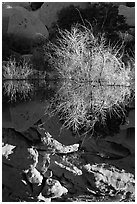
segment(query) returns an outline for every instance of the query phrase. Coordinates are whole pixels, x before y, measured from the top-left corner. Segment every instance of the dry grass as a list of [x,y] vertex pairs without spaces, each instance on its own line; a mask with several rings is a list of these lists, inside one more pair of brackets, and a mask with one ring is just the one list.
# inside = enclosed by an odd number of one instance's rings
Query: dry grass
[[130,62],[126,67],[122,60],[123,54],[120,52],[123,47],[119,48],[117,46],[111,47],[105,45],[105,40],[103,37],[97,38],[92,34],[91,30],[81,26],[76,26],[72,28],[71,32],[67,31],[68,30],[62,31],[60,29],[60,38],[58,38],[56,43],[54,44],[50,42],[45,48],[46,57],[48,57],[49,62],[58,72],[62,80],[62,85],[53,101],[56,105],[54,106],[55,112],[60,113],[61,119],[65,120],[64,126],[71,127],[76,131],[80,126],[85,125],[92,129],[97,121],[104,123],[106,118],[107,112],[111,114],[115,113],[119,116],[118,110],[124,107],[125,101],[130,98],[130,93],[131,72],[132,66]]

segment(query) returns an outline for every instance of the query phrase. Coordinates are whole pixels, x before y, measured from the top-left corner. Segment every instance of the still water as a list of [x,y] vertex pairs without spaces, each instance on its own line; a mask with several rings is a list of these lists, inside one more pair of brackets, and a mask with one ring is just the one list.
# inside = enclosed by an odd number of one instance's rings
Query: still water
[[[48,116],[47,111],[50,104],[50,101],[54,96],[60,86],[56,81],[47,81],[43,80],[39,81],[15,80],[5,80],[3,83],[2,119],[2,125],[4,134],[9,134],[8,137],[11,137],[11,133],[18,134],[32,141],[33,139],[37,141],[40,136],[42,129],[38,132],[37,127],[40,125],[46,131],[55,139],[63,145],[82,144],[82,145],[78,153],[68,155],[66,165],[68,165],[67,170],[62,170],[62,166],[58,167],[53,165],[53,161],[51,163],[50,172],[52,170],[53,178],[56,179],[70,191],[62,198],[53,198],[53,201],[119,201],[121,198],[121,194],[114,192],[117,190],[111,189],[114,190],[111,197],[109,191],[107,183],[103,184],[105,189],[107,189],[105,198],[104,189],[102,189],[102,193],[95,190],[93,183],[93,178],[89,176],[92,171],[96,176],[96,181],[100,182],[97,176],[97,172],[103,173],[100,171],[104,168],[104,175],[110,171],[112,176],[114,174],[115,180],[119,174],[121,180],[125,177],[130,184],[130,191],[126,190],[126,195],[132,194],[134,188],[131,175],[135,175],[135,126],[134,122],[135,118],[135,111],[134,106],[131,107],[127,115],[128,123],[121,125],[118,133],[113,136],[109,135],[104,138],[100,137],[96,139],[92,137],[79,137],[79,135],[73,134],[71,130],[67,129],[61,129],[62,125],[57,115],[50,117]],[[71,175],[74,169],[75,165],[83,172],[82,176],[75,175]],[[7,174],[6,172],[3,176],[3,185],[11,188],[12,194],[16,188],[11,187],[5,178]],[[20,201],[16,198],[15,200],[5,193],[3,197],[4,200],[13,201]],[[20,196],[20,200],[35,201],[34,196],[32,200],[28,200],[28,198],[23,198],[18,191]],[[57,154],[54,159],[51,155],[51,160],[56,160],[57,158]],[[114,189],[115,187],[112,181],[109,181]],[[129,197],[124,195],[124,199],[127,201]],[[118,189],[127,189],[124,187],[118,187]],[[130,201],[134,200],[131,195]],[[9,164],[12,165],[12,158]],[[122,169],[127,173],[122,173]],[[16,144],[12,141],[12,145]],[[14,160],[16,164],[16,156]],[[5,166],[4,159],[3,166]],[[113,169],[115,168],[120,170]],[[38,165],[37,169],[39,169]]]

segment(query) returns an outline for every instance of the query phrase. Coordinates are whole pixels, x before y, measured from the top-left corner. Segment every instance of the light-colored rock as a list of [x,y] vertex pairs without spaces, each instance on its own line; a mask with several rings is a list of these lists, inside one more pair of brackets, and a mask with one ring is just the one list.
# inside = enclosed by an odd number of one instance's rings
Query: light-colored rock
[[71,172],[75,175],[80,175],[78,176],[82,175],[82,171],[75,166],[68,162],[64,161],[60,163],[56,161],[55,160],[55,164],[56,164],[62,168],[66,169],[66,170]]
[[82,171],[81,168],[82,164],[81,165],[80,162],[82,163],[79,158],[74,157],[76,158],[74,159],[73,155],[71,159],[69,156],[65,155],[64,154],[63,158],[56,155],[53,155],[51,156],[50,169],[54,171],[54,170],[59,168],[56,168],[57,166],[61,168],[60,170],[59,172],[59,174],[62,173],[62,170],[61,170],[62,169],[64,169],[63,172],[67,172],[71,172],[71,175],[80,176],[82,175]]
[[38,36],[44,36],[46,39],[48,36],[48,32],[46,28],[42,22],[41,23],[40,19],[35,16],[32,11],[28,11],[28,10],[22,7],[18,6],[14,7],[3,8],[2,12],[3,26],[5,33],[7,28],[7,34],[12,34],[21,38],[34,39]]
[[[97,164],[91,165],[89,164],[85,165],[85,169],[90,173],[94,174],[96,187],[99,188],[100,192],[106,195],[106,191],[109,191],[109,195],[112,196],[113,196],[118,193],[120,193],[122,194],[121,199],[125,198],[127,193],[133,198],[134,198],[135,194],[135,182],[134,175],[130,173],[124,172],[126,171],[122,169],[122,170],[116,168],[116,167],[103,163],[101,164]],[[109,189],[108,186],[112,186],[114,188],[110,192],[110,187]]]
[[2,4],[2,8],[13,7],[19,6],[27,9],[27,10],[31,10],[31,2],[3,2]]
[[123,15],[126,19],[127,24],[130,26],[135,26],[135,7],[131,7],[131,8],[124,5],[120,5],[119,8],[119,15]]
[[13,153],[13,150],[16,146],[8,144],[4,144],[6,145],[3,145],[2,150],[2,154],[7,160],[9,156],[9,155]]
[[62,196],[62,195],[67,193],[69,191],[64,187],[62,186],[58,180],[52,179],[50,178],[46,180],[46,182],[45,186],[42,191],[42,195],[46,197],[53,198],[58,198]]
[[37,149],[44,150],[48,152],[49,150],[49,152],[53,152],[62,154],[66,154],[78,151],[79,145],[80,144],[67,145],[69,146],[64,145],[53,138],[49,133],[42,129],[37,128],[39,129],[38,130],[41,135],[41,142],[35,145],[36,150]]
[[37,198],[39,202],[43,202],[41,201],[47,202],[51,202],[51,198],[46,198],[41,194],[43,193],[40,193]]
[[30,168],[26,173],[27,178],[30,183],[35,184],[41,185],[43,178],[43,177],[40,173],[36,168]]
[[52,23],[57,22],[57,13],[62,10],[62,9],[70,6],[71,5],[72,5],[78,8],[86,8],[88,4],[87,2],[45,2],[42,6],[39,11],[39,17],[40,19],[44,24],[45,25],[49,28],[52,26]]

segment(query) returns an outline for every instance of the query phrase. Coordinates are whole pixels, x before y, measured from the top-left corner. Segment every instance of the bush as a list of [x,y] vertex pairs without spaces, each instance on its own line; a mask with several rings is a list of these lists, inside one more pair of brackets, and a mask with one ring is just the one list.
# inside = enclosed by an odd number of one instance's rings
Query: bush
[[15,59],[10,58],[9,61],[3,63],[2,70],[3,68],[3,78],[6,79],[26,79],[32,75],[33,71],[31,67],[31,65],[30,65],[26,62],[25,61],[17,63]]
[[123,46],[119,47],[116,46],[112,47],[106,45],[103,35],[99,37],[95,37],[92,32],[88,29],[82,26],[77,25],[77,26],[72,27],[71,31],[65,30],[59,30],[60,38],[57,39],[56,43],[49,42],[49,44],[45,46],[45,50],[46,56],[51,66],[55,68],[58,72],[62,82],[62,84],[54,99],[52,104],[53,112],[59,113],[60,117],[65,121],[63,126],[69,127],[73,127],[74,131],[77,131],[80,127],[85,126],[89,129],[92,129],[96,123],[96,122],[105,123],[107,113],[111,115],[115,113],[119,116],[119,111],[124,110],[124,106],[127,101],[130,97],[131,92],[130,87],[131,79],[131,73],[132,65],[130,59],[126,66],[122,60],[123,54]]
[[4,81],[3,86],[3,92],[4,96],[8,96],[8,97],[11,102],[15,102],[23,99],[27,100],[26,99],[30,98],[30,96],[32,96],[34,91],[34,87],[33,84],[28,82],[29,81],[24,80],[20,81],[14,80],[6,80],[8,81]]

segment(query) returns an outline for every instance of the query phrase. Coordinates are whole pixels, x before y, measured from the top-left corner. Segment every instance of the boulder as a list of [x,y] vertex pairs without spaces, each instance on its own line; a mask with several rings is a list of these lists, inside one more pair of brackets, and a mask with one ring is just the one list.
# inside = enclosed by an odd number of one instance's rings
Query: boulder
[[43,189],[42,191],[42,195],[46,196],[44,197],[57,198],[62,196],[62,195],[67,193],[69,191],[64,187],[62,186],[58,180],[52,179],[50,178],[46,180],[46,184]]
[[86,8],[88,4],[87,2],[45,2],[41,7],[39,11],[39,17],[40,19],[43,23],[45,25],[49,28],[51,28],[52,24],[52,23],[57,22],[57,16],[58,12],[64,8],[69,7],[71,5],[76,6],[78,8]]
[[26,10],[31,10],[31,2],[2,2],[2,8],[14,7],[18,6],[28,9]]
[[20,6],[17,6],[13,7],[4,7],[2,10],[2,28],[3,28],[2,32],[4,37],[7,36],[7,40],[10,47],[10,48],[14,48],[17,51],[23,54],[27,54],[30,53],[31,48],[33,44],[37,38],[43,38],[43,37],[47,39],[48,37],[48,31],[44,24],[43,24],[37,16],[35,12],[31,11],[29,11],[26,9]]
[[46,28],[40,20],[34,15],[33,16],[33,12],[29,11],[26,9],[22,7],[18,6],[14,7],[3,8],[2,12],[3,22],[3,29],[5,28],[4,24],[8,24],[7,29],[7,33],[12,34],[19,35],[24,37],[31,38],[31,39],[39,34],[39,35],[43,35],[46,37],[48,37],[48,32]]
[[120,5],[119,8],[119,15],[123,15],[126,19],[126,23],[130,26],[133,26],[134,28],[135,24],[135,7],[128,7],[124,5]]

